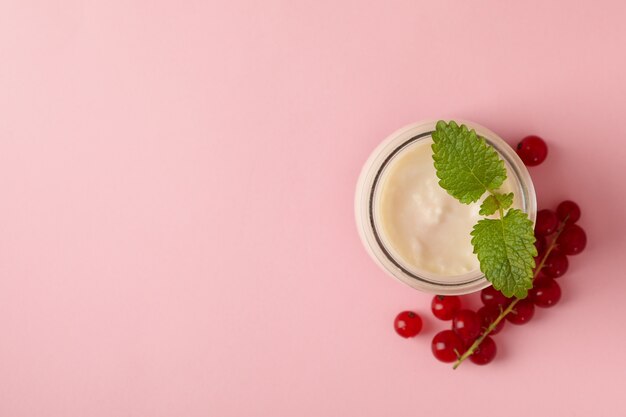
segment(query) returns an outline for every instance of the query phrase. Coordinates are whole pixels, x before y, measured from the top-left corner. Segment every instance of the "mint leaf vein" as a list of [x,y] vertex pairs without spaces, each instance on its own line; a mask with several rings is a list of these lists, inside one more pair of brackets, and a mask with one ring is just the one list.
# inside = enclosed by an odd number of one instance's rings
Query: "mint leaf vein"
[[512,206],[514,194],[512,193],[505,194],[497,193],[493,193],[486,198],[481,205],[479,214],[486,216],[493,215],[496,211],[505,210]]
[[535,266],[534,257],[538,255],[534,244],[533,225],[525,213],[518,209],[510,209],[502,219],[482,219],[474,227],[472,233],[472,244],[480,262],[481,270],[493,285],[508,297],[515,296],[519,298],[526,297],[528,289],[532,288],[533,269]]
[[494,190],[501,186],[507,176],[504,164],[495,150],[485,142],[484,138],[478,136],[474,130],[470,130],[464,125],[459,126],[453,121],[446,123],[440,120],[436,126],[436,130],[432,135],[433,143],[432,147],[434,163],[439,181],[440,186],[462,203],[467,204],[477,201],[487,190]]

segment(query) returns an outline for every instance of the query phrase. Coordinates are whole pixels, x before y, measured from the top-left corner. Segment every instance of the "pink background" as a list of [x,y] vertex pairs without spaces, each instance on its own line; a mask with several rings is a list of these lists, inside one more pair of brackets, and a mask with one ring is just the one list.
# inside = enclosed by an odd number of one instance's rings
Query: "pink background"
[[[626,416],[623,389],[626,365],[625,239],[626,109],[626,4],[622,1],[293,1],[1,0],[0,17],[0,417],[221,416]],[[469,363],[456,371],[432,358],[429,339],[445,325],[428,315],[430,298],[385,276],[369,259],[358,238],[353,220],[353,193],[359,169],[372,149],[389,133],[410,122],[431,118],[464,118],[486,125],[514,144],[525,134],[538,133],[548,140],[551,154],[543,166],[532,169],[541,207],[552,207],[564,197],[579,201],[590,242],[584,254],[571,259],[570,272],[560,280],[565,292],[560,306],[542,311],[525,327],[508,326],[497,338],[500,351],[496,362],[483,368]],[[395,314],[406,307],[422,312],[427,324],[422,336],[408,341],[395,336],[391,326]]]

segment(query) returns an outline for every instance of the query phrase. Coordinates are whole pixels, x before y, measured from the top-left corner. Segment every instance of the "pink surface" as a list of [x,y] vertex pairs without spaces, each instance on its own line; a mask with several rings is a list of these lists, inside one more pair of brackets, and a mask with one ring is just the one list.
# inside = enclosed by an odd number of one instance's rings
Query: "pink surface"
[[[60,1],[2,0],[0,10],[0,417],[223,416],[626,416],[623,389],[626,364],[625,242],[626,78],[626,2],[309,1]],[[590,242],[585,253],[571,260],[571,271],[561,280],[565,294],[559,307],[540,311],[528,326],[507,328],[498,338],[499,358],[487,368],[467,364],[454,372],[430,354],[430,338],[446,325],[427,314],[430,298],[386,277],[369,259],[358,238],[353,220],[353,193],[359,170],[371,150],[389,133],[409,122],[431,118],[464,118],[483,124],[513,143],[527,133],[543,134],[551,146],[546,165],[532,169],[541,207],[552,207],[564,197],[579,201]],[[406,341],[392,333],[393,316],[406,307],[425,313],[426,327],[420,338]]]

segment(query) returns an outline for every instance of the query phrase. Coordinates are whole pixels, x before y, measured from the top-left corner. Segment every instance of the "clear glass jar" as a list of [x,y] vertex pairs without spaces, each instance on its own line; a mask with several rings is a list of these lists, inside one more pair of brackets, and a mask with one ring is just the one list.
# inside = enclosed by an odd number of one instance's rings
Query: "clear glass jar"
[[[417,141],[430,140],[437,121],[423,121],[403,127],[386,138],[372,153],[364,165],[357,184],[355,200],[355,212],[358,231],[365,248],[378,265],[389,274],[415,289],[442,295],[458,295],[478,291],[490,285],[479,269],[462,275],[448,276],[440,276],[411,268],[396,255],[382,235],[377,211],[381,179],[392,160]],[[513,191],[520,200],[521,208],[530,218],[534,223],[536,215],[536,197],[534,187],[528,171],[514,150],[503,140],[493,132],[475,123],[466,121],[456,121],[474,130],[496,149],[506,166],[508,176],[514,180],[518,189]]]

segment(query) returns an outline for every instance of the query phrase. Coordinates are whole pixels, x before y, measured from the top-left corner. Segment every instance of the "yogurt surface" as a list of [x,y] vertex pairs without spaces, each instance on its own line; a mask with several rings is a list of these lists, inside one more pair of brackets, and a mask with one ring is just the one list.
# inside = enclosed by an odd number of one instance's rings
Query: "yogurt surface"
[[[379,227],[381,238],[393,256],[406,268],[419,274],[424,273],[440,276],[451,276],[462,275],[479,269],[479,261],[473,252],[470,233],[475,223],[483,217],[479,213],[481,201],[468,205],[460,203],[439,186],[432,158],[432,138],[413,143],[398,153],[389,163],[383,172],[377,197],[375,219]],[[519,196],[519,183],[509,175],[499,191],[504,193],[515,192],[514,207],[521,207]]]

